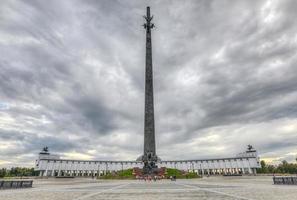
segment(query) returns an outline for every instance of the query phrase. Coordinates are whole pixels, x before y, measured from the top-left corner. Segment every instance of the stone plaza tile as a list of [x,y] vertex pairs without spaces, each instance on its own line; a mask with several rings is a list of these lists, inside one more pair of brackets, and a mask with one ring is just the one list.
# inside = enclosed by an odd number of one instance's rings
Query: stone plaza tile
[[0,190],[0,199],[7,200],[84,200],[106,200],[111,199],[120,200],[163,200],[174,199],[189,200],[196,199],[215,200],[219,199],[224,200],[280,200],[291,200],[296,199],[297,193],[297,187],[290,185],[273,185],[272,181],[272,177],[264,176],[253,176],[249,177],[206,177],[202,179],[177,180],[175,183],[168,180],[163,180],[155,182],[150,182],[131,180],[93,180],[85,178],[78,178],[70,180],[56,179],[38,179],[34,180],[33,188],[23,189]]

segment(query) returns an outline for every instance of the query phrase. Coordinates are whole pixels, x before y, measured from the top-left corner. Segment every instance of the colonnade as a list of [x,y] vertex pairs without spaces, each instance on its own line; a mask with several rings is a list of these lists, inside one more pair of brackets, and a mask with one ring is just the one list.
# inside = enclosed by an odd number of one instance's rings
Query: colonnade
[[[120,171],[137,167],[142,169],[143,165],[142,162],[134,161],[82,161],[74,160],[52,159],[38,159],[36,165],[36,171],[40,171],[40,176],[76,176],[80,177],[89,176],[99,176],[104,175],[110,172]],[[162,161],[157,163],[158,167],[162,167],[171,168],[182,170],[190,172],[194,172],[201,175],[215,175],[238,174],[256,174],[256,168],[259,168],[259,161],[257,157],[237,157],[235,158],[212,159],[202,160],[191,160],[169,161]]]

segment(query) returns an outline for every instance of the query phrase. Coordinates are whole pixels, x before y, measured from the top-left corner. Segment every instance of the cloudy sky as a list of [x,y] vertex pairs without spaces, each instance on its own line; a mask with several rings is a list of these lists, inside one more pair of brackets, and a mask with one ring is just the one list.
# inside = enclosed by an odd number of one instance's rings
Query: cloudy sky
[[163,159],[188,159],[231,156],[245,150],[247,144],[252,144],[259,152],[260,157],[271,162],[282,160],[294,161],[297,153],[297,21],[297,1],[258,1],[189,0],[185,1],[93,0],[33,0],[27,1],[5,0],[0,2],[0,167],[19,166],[33,166],[38,153],[43,146],[49,146],[51,152],[58,153],[64,158],[85,159],[135,160],[142,152],[144,116],[144,74],[145,32],[142,26],[147,5],[151,6],[151,10],[156,28],[153,32],[153,53],[156,133],[158,155]]

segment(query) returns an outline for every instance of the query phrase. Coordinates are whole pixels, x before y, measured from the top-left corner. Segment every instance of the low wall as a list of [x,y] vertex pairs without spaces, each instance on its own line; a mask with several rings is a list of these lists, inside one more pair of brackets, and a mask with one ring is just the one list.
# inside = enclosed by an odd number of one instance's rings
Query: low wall
[[273,180],[274,184],[278,184],[291,185],[297,185],[297,175],[296,177],[284,176],[282,177],[273,177]]
[[33,184],[33,180],[11,180],[13,181],[5,180],[0,180],[0,189],[9,189],[24,188],[28,188],[32,187]]

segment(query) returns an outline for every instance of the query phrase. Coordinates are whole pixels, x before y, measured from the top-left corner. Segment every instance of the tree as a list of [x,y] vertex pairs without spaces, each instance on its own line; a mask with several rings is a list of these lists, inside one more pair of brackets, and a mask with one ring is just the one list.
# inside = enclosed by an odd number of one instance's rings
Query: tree
[[286,166],[287,164],[288,166],[288,162],[285,160],[283,160],[282,163],[282,165]]
[[6,176],[7,172],[8,171],[4,168],[0,169],[0,178],[2,178]]
[[264,160],[261,160],[260,162],[261,168],[256,171],[259,173],[267,173],[267,168],[266,164]]
[[267,165],[263,159],[260,163],[261,164],[261,168],[256,171],[259,173],[283,173],[296,174],[297,172],[297,164],[293,163],[289,163],[285,160],[284,160],[277,166],[271,165]]

